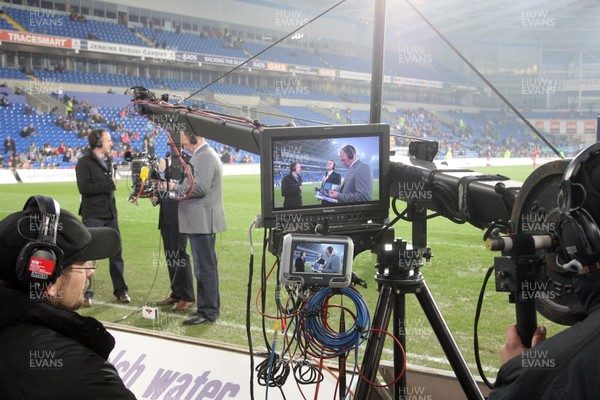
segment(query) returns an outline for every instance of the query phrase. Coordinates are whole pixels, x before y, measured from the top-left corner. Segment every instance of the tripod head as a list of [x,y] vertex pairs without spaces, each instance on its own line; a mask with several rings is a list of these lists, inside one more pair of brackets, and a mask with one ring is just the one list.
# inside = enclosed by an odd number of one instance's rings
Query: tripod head
[[429,247],[414,249],[405,240],[397,238],[392,243],[380,243],[373,252],[377,254],[377,262],[376,267],[378,272],[375,278],[377,282],[417,282],[421,280],[421,275],[420,271],[425,262],[429,262],[433,255]]

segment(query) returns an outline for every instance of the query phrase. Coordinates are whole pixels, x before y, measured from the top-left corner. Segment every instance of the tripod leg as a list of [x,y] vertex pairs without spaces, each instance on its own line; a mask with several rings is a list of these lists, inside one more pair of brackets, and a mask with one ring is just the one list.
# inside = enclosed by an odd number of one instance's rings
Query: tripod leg
[[[381,332],[371,332],[365,351],[361,368],[362,373],[366,379],[372,382],[375,380],[377,369],[379,365],[384,344],[385,334]],[[380,286],[380,292],[373,320],[372,328],[386,330],[390,321],[392,310],[393,290],[391,286],[385,283]],[[357,385],[355,395],[355,399],[368,400],[372,389],[372,388],[364,379],[360,379]]]
[[430,323],[445,353],[447,358],[455,373],[464,392],[469,400],[483,400],[484,398],[467,366],[465,361],[452,336],[424,280],[422,280],[421,290],[415,294]]
[[[403,349],[406,351],[406,298],[404,294],[398,294],[394,296],[393,334],[401,344]],[[407,392],[406,389],[406,370],[402,376],[394,385],[394,399],[404,399]],[[403,365],[406,361],[403,357],[401,352],[394,347],[393,357],[394,367],[394,378],[402,369]]]

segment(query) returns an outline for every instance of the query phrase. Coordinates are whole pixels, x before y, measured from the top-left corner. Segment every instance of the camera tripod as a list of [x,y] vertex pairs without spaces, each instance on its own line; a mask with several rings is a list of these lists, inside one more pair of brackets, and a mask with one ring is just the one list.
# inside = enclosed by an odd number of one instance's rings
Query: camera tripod
[[[418,250],[408,250],[406,241],[397,238],[392,244],[382,245],[377,249],[378,259],[378,272],[375,278],[378,283],[380,293],[373,318],[372,328],[375,328],[367,342],[361,369],[365,379],[359,380],[355,393],[355,399],[368,400],[374,387],[366,382],[374,382],[381,357],[385,335],[382,331],[387,330],[393,312],[393,334],[405,348],[406,334],[404,328],[406,319],[405,304],[406,293],[414,293],[418,300],[466,396],[470,400],[483,400],[483,396],[478,387],[431,294],[424,278],[419,271],[423,258],[428,259],[431,255],[429,249],[424,244],[426,236],[426,220],[413,223],[413,244]],[[403,399],[406,392],[406,375],[404,374],[394,385],[393,399]],[[394,346],[394,376],[398,376],[404,361],[400,352]]]

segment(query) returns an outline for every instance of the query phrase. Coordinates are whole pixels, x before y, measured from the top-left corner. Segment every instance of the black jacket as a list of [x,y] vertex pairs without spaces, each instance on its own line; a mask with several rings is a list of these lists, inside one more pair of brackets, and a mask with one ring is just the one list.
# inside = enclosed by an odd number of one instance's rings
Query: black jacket
[[302,185],[302,179],[299,174],[296,178],[290,173],[284,177],[281,182],[281,193],[284,198],[283,208],[298,208],[302,207],[302,193],[301,189]]
[[89,218],[112,219],[117,218],[117,211],[114,193],[116,189],[112,179],[113,170],[99,160],[89,148],[85,153],[78,161],[76,167],[76,176],[78,188],[81,195],[81,204],[79,213],[83,219]]
[[108,399],[128,400],[136,398],[124,385],[113,366],[106,360],[115,343],[114,339],[105,329],[100,322],[90,317],[84,317],[74,312],[57,308],[48,303],[30,301],[27,293],[0,287],[0,399],[21,400],[81,400]]
[[584,320],[533,347],[527,352],[510,360],[501,367],[496,380],[494,389],[489,396],[490,400],[510,399],[579,400],[600,399],[600,380],[597,375],[600,370],[600,357],[597,353],[600,349],[600,273],[594,273],[587,276],[578,277],[575,281],[575,289],[580,305],[587,315]]

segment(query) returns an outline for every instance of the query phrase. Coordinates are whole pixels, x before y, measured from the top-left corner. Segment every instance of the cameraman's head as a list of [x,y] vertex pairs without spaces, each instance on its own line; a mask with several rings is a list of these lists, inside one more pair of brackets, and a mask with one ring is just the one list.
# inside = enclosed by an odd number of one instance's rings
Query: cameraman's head
[[9,215],[0,222],[0,285],[28,294],[31,301],[47,300],[55,306],[65,309],[73,310],[79,308],[83,303],[88,278],[93,274],[97,264],[96,260],[113,256],[120,249],[120,238],[116,230],[104,227],[88,228],[73,214],[63,209],[53,199],[43,196],[32,196],[27,202],[23,210]]
[[570,163],[564,172],[559,196],[560,218],[558,226],[558,236],[561,247],[562,257],[567,260],[564,268],[582,273],[598,269],[600,257],[600,141],[581,151]]
[[180,135],[181,145],[183,149],[188,151],[193,154],[196,149],[206,142],[203,137],[197,136],[184,130],[180,130]]

